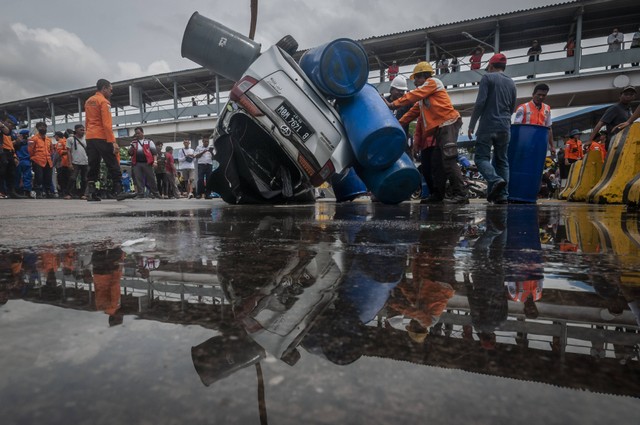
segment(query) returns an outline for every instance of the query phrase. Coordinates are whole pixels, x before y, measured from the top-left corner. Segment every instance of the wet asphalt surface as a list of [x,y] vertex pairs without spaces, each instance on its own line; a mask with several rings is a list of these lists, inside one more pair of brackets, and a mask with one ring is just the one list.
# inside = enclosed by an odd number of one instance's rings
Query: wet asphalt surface
[[0,202],[3,216],[0,238],[0,393],[2,424],[227,423],[249,424],[350,423],[594,424],[615,420],[636,423],[639,403],[640,237],[638,215],[620,207],[540,201],[538,205],[488,205],[480,200],[464,206],[430,206],[407,202],[394,207],[362,201],[346,204],[324,201],[308,206],[229,206],[219,200],[107,201],[18,200]]

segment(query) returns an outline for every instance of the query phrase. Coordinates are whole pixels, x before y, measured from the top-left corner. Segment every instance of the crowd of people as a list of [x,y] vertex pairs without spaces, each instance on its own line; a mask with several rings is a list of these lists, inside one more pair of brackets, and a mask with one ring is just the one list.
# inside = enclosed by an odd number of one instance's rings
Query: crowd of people
[[86,126],[78,124],[64,132],[56,131],[52,139],[47,136],[48,126],[43,120],[35,125],[36,133],[31,135],[28,128],[19,128],[19,121],[9,114],[0,124],[2,136],[2,151],[0,155],[0,198],[24,199],[62,198],[67,200],[78,199],[96,202],[104,198],[124,199],[149,197],[162,199],[177,198],[212,197],[206,188],[207,178],[212,172],[214,152],[207,138],[194,151],[189,140],[184,140],[184,147],[174,156],[172,147],[168,146],[163,151],[163,145],[146,138],[142,127],[135,127],[133,140],[126,151],[131,159],[131,174],[121,167],[121,153],[112,130],[112,120],[109,102],[113,88],[108,80],[100,79],[96,86],[97,92],[85,102]]

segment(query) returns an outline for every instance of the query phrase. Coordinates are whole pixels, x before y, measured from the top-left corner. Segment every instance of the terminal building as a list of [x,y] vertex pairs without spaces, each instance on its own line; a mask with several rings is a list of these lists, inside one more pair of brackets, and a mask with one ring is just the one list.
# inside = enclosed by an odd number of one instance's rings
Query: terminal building
[[[381,93],[388,92],[387,69],[395,60],[403,73],[408,73],[418,61],[434,62],[442,56],[459,58],[459,70],[438,76],[447,87],[454,104],[464,117],[470,116],[477,92],[477,83],[482,77],[485,63],[495,50],[507,54],[509,61],[506,73],[516,81],[519,101],[528,101],[536,83],[545,82],[552,87],[546,101],[556,112],[565,108],[591,108],[583,112],[573,113],[554,124],[554,134],[561,137],[573,128],[588,130],[594,126],[606,106],[616,102],[621,88],[630,85],[640,86],[640,67],[630,65],[640,62],[640,49],[631,48],[631,37],[640,24],[640,11],[635,0],[577,0],[557,4],[366,38],[360,40],[369,56],[370,82],[377,85]],[[194,143],[201,139],[210,137],[216,124],[218,111],[223,107],[234,82],[220,77],[203,67],[113,82],[112,110],[115,134],[120,145],[128,145],[136,126],[143,125],[147,136],[165,143],[179,142],[188,138]],[[83,104],[96,90],[93,86],[8,102],[0,104],[0,114],[12,114],[31,130],[37,121],[46,120],[50,131],[62,131],[84,121]],[[607,53],[607,37],[615,27],[626,35],[622,50]],[[479,44],[485,48],[481,70],[470,70],[469,54]],[[534,39],[544,47],[538,61],[529,62],[526,52]],[[568,56],[565,47],[569,37],[574,37],[576,45],[573,56]],[[305,51],[299,51],[294,56],[297,60]]]

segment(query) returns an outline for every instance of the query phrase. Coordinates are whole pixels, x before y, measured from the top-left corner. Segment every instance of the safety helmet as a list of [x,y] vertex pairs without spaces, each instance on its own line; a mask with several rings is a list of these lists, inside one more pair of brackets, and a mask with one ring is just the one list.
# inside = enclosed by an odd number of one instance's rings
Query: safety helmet
[[395,88],[399,90],[406,91],[408,90],[407,82],[405,77],[401,75],[397,75],[392,81],[390,86],[391,88]]
[[425,61],[421,61],[423,62],[420,62],[415,66],[410,78],[412,80],[414,79],[416,74],[427,72],[433,74],[433,69],[430,63]]
[[569,135],[571,137],[578,135],[582,134],[581,133],[578,129],[575,129],[571,130],[571,131]]

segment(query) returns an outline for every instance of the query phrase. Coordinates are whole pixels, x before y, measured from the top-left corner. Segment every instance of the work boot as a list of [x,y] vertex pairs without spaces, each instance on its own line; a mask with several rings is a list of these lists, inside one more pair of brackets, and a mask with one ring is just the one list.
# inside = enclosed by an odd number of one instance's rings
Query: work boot
[[122,190],[122,186],[121,184],[116,182],[114,185],[114,192],[116,196],[117,201],[123,201],[123,200],[135,198],[137,196],[135,192],[123,192]]
[[88,194],[87,201],[90,202],[94,202],[101,201],[101,198],[97,195],[97,191],[95,186],[95,182],[89,180],[88,185]]
[[18,192],[13,191],[8,194],[8,196],[9,198],[14,199],[23,199],[26,198],[22,195],[17,193]]

